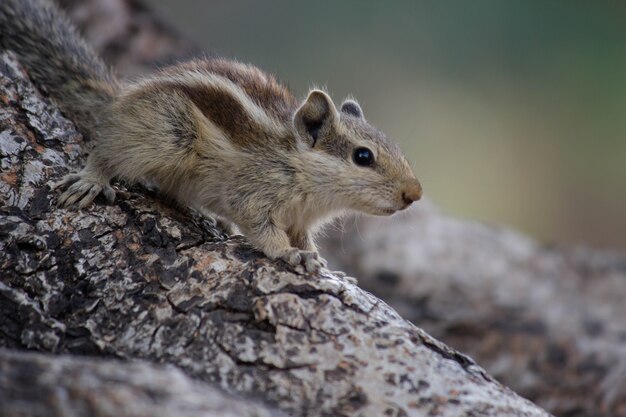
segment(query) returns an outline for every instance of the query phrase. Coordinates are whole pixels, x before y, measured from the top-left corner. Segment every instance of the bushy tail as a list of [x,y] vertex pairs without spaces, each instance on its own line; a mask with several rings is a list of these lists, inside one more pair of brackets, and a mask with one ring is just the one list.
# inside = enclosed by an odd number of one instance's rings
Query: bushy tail
[[51,96],[84,133],[90,137],[96,136],[98,117],[115,92],[117,81],[108,68],[95,52],[83,39],[61,10],[50,0],[0,0],[0,44],[5,48],[15,52],[36,83],[45,87]]

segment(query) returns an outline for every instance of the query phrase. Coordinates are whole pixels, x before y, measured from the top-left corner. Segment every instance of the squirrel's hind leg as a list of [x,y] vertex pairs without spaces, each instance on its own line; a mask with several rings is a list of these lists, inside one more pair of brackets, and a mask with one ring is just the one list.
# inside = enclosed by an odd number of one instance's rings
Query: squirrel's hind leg
[[199,207],[198,210],[204,217],[209,219],[213,219],[218,227],[222,230],[229,236],[233,236],[241,233],[236,225],[226,218],[218,215],[204,207]]
[[110,185],[110,178],[99,169],[94,162],[92,157],[90,156],[84,169],[76,174],[70,174],[64,177],[61,181],[54,185],[54,189],[67,188],[59,197],[57,201],[57,206],[68,208],[74,206],[83,209],[92,203],[96,196],[102,193],[108,202],[113,202],[115,198],[115,192]]

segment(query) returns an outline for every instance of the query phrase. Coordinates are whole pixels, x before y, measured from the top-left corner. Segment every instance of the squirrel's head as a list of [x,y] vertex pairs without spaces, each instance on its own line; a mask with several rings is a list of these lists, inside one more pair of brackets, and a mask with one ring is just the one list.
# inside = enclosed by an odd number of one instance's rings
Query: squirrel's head
[[335,200],[331,204],[337,207],[353,209],[376,215],[390,215],[407,207],[422,197],[422,189],[399,147],[366,121],[361,108],[357,102],[349,99],[345,101],[338,110],[329,96],[321,90],[312,90],[294,115],[294,125],[298,136],[306,150],[305,169],[309,176],[309,182],[325,188],[326,194]]

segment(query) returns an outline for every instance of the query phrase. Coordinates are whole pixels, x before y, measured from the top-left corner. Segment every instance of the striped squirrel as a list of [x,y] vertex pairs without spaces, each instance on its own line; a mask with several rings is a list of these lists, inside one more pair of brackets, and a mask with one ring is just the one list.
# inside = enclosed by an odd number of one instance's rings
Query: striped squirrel
[[220,58],[196,60],[163,69],[136,82],[123,83],[116,78],[57,7],[47,0],[0,0],[0,40],[3,47],[16,53],[34,81],[45,87],[50,95],[93,144],[84,169],[78,173],[66,176],[59,184],[63,191],[58,200],[59,206],[85,208],[100,194],[112,202],[116,194],[109,182],[114,178],[130,183],[147,179],[157,184],[160,190],[180,203],[209,213],[236,225],[256,248],[272,259],[280,258],[294,266],[303,265],[308,272],[315,272],[326,264],[317,252],[313,237],[323,224],[345,211],[357,211],[375,215],[389,215],[406,208],[421,197],[422,189],[400,149],[381,132],[368,123],[357,101],[348,98],[338,109],[326,92],[314,88],[301,103],[272,76],[253,66]]

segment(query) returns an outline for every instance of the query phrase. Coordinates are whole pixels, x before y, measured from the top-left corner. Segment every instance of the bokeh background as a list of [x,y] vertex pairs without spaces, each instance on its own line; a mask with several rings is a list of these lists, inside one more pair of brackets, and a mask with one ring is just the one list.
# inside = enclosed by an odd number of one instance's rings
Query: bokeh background
[[278,75],[301,97],[311,85],[325,86],[337,102],[352,93],[362,105],[368,119],[397,140],[408,154],[428,196],[447,211],[458,216],[511,225],[545,242],[568,242],[626,249],[626,2],[454,0],[336,1],[243,0],[217,1],[185,0],[146,0],[209,52],[253,63]]

